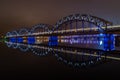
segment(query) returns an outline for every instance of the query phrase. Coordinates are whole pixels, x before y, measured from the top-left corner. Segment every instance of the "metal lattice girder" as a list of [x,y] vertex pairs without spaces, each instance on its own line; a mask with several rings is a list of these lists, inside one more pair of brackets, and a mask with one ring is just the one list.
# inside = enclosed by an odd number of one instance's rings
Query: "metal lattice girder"
[[29,35],[29,30],[25,28],[23,28],[19,30],[19,36],[24,36]]
[[81,21],[88,22],[100,27],[101,28],[103,26],[107,26],[105,27],[112,25],[112,23],[108,21],[98,17],[90,15],[84,14],[74,14],[72,15],[71,15],[64,17],[58,21],[57,21],[55,25],[55,29],[53,30],[55,30],[63,24],[67,23],[71,21]]
[[31,30],[30,32],[31,34],[36,33],[37,33],[37,30],[41,30],[40,33],[45,32],[50,32],[51,25],[45,24],[36,24],[38,25],[34,25]]
[[10,37],[12,35],[11,32],[7,32],[6,35],[6,37]]
[[33,33],[37,30],[36,29],[40,28],[40,29],[44,30],[45,25],[43,24],[36,24],[38,25],[34,25],[31,30],[31,33]]

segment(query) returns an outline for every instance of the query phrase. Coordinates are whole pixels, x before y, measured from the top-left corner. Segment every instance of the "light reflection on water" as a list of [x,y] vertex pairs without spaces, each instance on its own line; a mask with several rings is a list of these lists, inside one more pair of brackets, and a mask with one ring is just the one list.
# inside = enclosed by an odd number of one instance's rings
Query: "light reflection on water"
[[79,49],[67,47],[62,47],[58,46],[56,47],[52,47],[44,45],[40,45],[30,44],[19,43],[5,42],[8,47],[10,48],[19,49],[19,50],[24,52],[31,51],[33,51],[31,52],[35,55],[42,56],[47,56],[49,54],[56,57],[56,59],[60,62],[62,62],[70,66],[75,67],[86,67],[101,63],[106,60],[106,56],[104,51],[97,50],[81,49],[79,47]]

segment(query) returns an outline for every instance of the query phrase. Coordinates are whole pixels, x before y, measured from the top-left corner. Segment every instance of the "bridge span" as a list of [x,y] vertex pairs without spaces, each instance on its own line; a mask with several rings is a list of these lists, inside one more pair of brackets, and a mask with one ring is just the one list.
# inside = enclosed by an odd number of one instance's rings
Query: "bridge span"
[[75,14],[71,15],[64,17],[57,21],[55,25],[54,26],[46,24],[39,24],[34,26],[30,29],[22,28],[24,29],[17,30],[10,32],[6,33],[6,36],[9,41],[14,42],[24,43],[33,44],[33,43],[38,44],[46,44],[49,46],[70,46],[76,48],[89,48],[98,49],[106,51],[111,51],[117,49],[118,51],[120,46],[119,43],[120,39],[120,35],[119,31],[120,27],[119,25],[115,25],[115,27],[111,22],[95,16],[84,14]]

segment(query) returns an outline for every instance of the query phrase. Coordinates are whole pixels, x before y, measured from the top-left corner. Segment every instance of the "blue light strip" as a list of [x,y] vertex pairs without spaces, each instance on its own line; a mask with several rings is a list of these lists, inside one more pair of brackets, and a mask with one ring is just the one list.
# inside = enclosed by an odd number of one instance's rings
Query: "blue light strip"
[[34,44],[35,42],[35,37],[28,37],[27,40],[28,40],[28,44]]
[[17,38],[17,42],[20,43],[24,42],[23,41],[23,39],[24,38],[21,37]]
[[49,40],[48,45],[51,46],[57,46],[58,44],[58,37],[56,36],[51,36],[50,38],[49,36]]
[[13,37],[9,39],[11,43],[12,42],[15,43],[16,42],[16,38]]
[[76,44],[86,44],[84,45],[90,44],[88,45],[94,44],[99,46],[97,47],[99,47],[106,51],[113,50],[114,50],[114,46],[115,48],[114,44],[115,38],[113,34],[107,34],[99,33],[101,34],[87,35],[76,35],[68,36],[64,36],[61,38],[62,42],[60,43],[65,43],[73,45]]

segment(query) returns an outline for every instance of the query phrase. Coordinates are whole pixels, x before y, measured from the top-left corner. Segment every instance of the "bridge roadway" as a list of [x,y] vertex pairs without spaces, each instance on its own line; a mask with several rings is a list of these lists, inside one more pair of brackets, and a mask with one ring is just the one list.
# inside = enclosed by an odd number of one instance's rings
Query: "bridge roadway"
[[[94,27],[94,28],[87,27],[87,28],[79,28],[79,29],[66,29],[66,30],[59,30],[57,31],[56,29],[55,31],[52,32],[51,30],[50,32],[36,32],[36,33],[32,33],[32,34],[24,34],[24,35],[13,35],[8,37],[16,37],[17,36],[17,37],[21,37],[21,36],[37,36],[37,35],[61,35],[62,34],[63,35],[63,34],[70,35],[72,34],[72,35],[79,34],[80,35],[80,34],[99,34],[100,33],[98,29],[100,28]],[[108,33],[108,34],[111,33],[111,34],[120,34],[120,25],[115,25],[115,26],[107,26],[107,30],[104,32],[103,33]],[[101,27],[104,30],[106,29],[106,27]],[[102,33],[102,32],[101,33]]]
[[[51,35],[51,34],[60,34],[60,33],[73,33],[73,32],[76,32],[76,33],[83,32],[85,34],[86,32],[89,32],[89,33],[101,33],[97,31],[99,31],[97,27],[91,28],[90,27],[87,27],[87,28],[79,28],[79,29],[66,29],[66,30],[58,30],[58,31],[55,30],[55,31],[52,32],[39,32],[39,33],[34,33],[30,35],[41,35],[44,34],[45,35],[45,34],[48,34]],[[119,31],[120,30],[120,25],[115,25],[115,26],[107,26],[107,29],[105,33],[113,33],[114,34],[114,33],[117,34],[118,32],[115,32],[115,31]],[[106,29],[106,27],[101,27],[104,30]],[[84,32],[83,31],[84,31]],[[91,31],[91,32],[90,32]]]

